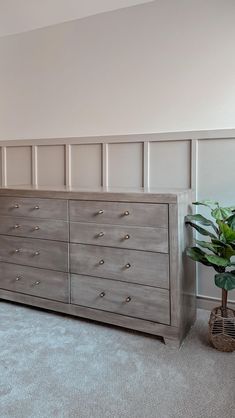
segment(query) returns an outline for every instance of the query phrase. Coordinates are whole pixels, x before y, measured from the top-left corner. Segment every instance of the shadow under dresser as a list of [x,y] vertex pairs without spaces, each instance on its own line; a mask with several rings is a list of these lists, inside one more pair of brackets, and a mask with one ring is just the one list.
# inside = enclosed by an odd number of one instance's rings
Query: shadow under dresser
[[138,191],[116,190],[82,191],[69,189],[53,190],[21,186],[21,188],[0,189],[0,298],[112,324],[164,337],[165,343],[179,346],[195,319],[196,306],[195,291],[195,266],[184,254],[185,247],[191,243],[190,231],[185,231],[184,218],[191,209],[191,191]]

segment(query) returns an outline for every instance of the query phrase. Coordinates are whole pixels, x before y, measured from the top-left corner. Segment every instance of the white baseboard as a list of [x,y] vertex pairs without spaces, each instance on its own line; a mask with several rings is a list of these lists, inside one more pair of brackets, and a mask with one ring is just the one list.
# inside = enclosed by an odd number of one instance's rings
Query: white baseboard
[[[222,305],[220,299],[215,298],[211,298],[200,295],[198,295],[197,298],[197,308],[199,308],[211,311],[214,307]],[[229,301],[228,304],[228,306],[235,310],[235,302],[231,301]]]

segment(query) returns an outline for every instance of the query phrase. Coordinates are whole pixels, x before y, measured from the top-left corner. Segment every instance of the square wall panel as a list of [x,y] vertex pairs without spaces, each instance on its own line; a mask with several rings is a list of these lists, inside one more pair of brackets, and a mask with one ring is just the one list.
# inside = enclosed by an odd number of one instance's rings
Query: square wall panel
[[109,144],[108,151],[108,181],[110,187],[142,187],[143,183],[143,143],[119,143],[117,144]]
[[11,186],[14,185],[30,185],[32,181],[32,167],[31,150],[31,146],[17,146],[15,147],[7,147],[6,152],[6,156],[7,178],[7,185]]
[[200,140],[198,150],[198,198],[201,199],[220,200],[222,204],[231,205],[235,205],[235,187],[234,183],[235,179],[235,139],[215,139],[213,140]]
[[150,143],[150,187],[157,188],[190,188],[191,174],[191,167],[190,156],[191,152],[190,141],[164,141],[162,142],[156,142]]
[[95,188],[101,186],[102,173],[102,148],[101,144],[90,144],[86,145],[71,145],[71,183],[73,187],[90,188]]
[[37,154],[38,176],[38,185],[45,186],[63,186],[65,183],[65,147],[59,145],[51,146],[38,146]]

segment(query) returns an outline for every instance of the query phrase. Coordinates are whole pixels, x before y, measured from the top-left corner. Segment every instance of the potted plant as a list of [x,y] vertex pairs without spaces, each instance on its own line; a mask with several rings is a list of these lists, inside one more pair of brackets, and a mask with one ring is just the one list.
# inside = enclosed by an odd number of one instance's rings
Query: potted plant
[[227,307],[227,301],[228,291],[235,289],[235,207],[221,207],[219,203],[215,201],[203,201],[192,203],[195,205],[200,205],[207,208],[211,215],[210,220],[201,214],[187,215],[185,224],[195,229],[198,233],[206,238],[202,240],[195,239],[195,245],[187,249],[187,255],[193,260],[201,263],[206,266],[212,267],[216,272],[214,277],[215,285],[222,289],[221,306],[213,309],[211,313],[209,324],[209,330],[210,340],[214,347],[222,351],[235,351],[235,311]]

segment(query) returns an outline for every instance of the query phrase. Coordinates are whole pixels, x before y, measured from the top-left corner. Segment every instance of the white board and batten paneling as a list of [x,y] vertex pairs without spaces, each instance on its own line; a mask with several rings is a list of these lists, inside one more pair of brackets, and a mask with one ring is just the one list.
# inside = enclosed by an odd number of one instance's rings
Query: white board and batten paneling
[[71,145],[71,165],[70,169],[71,173],[71,187],[92,188],[101,186],[102,180],[102,144],[82,144],[80,145]]
[[[192,188],[196,199],[217,199],[228,205],[235,203],[234,183],[235,179],[235,130],[226,130],[224,131],[205,131],[191,132],[101,137],[28,140],[0,141],[0,181],[3,187],[18,185],[35,185],[57,187],[65,185],[77,188],[118,187],[137,188],[141,187],[162,188]],[[198,295],[203,298],[219,298],[219,290],[213,284],[213,271],[199,266],[198,271]],[[230,300],[235,301],[235,290],[230,293]]]

